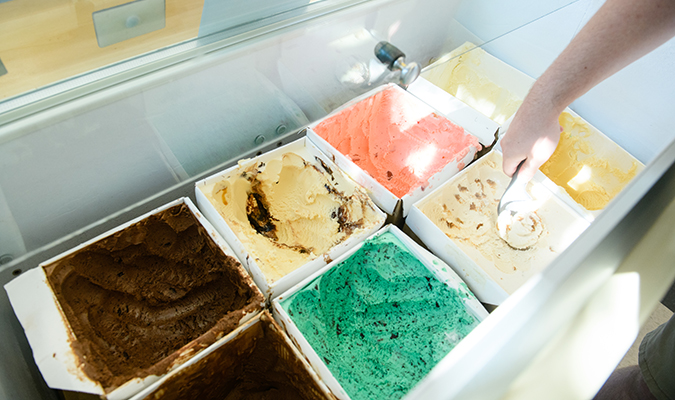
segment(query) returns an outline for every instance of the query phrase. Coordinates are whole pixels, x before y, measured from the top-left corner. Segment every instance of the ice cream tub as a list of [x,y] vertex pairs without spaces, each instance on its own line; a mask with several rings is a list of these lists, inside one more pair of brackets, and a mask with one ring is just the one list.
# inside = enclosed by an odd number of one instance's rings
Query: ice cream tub
[[310,141],[305,137],[254,158],[240,161],[238,165],[196,183],[196,197],[198,206],[231,246],[267,298],[273,298],[316,271],[382,226],[386,217],[371,200],[365,190],[340,171],[338,167]]
[[506,220],[498,220],[497,209],[500,199],[511,179],[502,172],[502,157],[499,151],[493,150],[419,202],[414,205],[405,223],[433,253],[449,264],[483,303],[498,305],[532,276],[541,271],[573,242],[590,224],[577,210],[570,207],[549,190],[548,179],[539,170],[526,188],[533,200],[524,211]]
[[467,42],[428,66],[421,72],[421,77],[444,90],[497,123],[502,125],[516,112],[535,80],[531,77],[490,54],[471,42]]
[[395,85],[389,84],[377,88],[351,101],[325,118],[310,125],[306,136],[334,160],[337,165],[356,181],[365,187],[377,205],[394,218],[405,217],[413,203],[421,198],[439,184],[450,178],[473,160],[476,153],[481,147],[477,138],[462,127],[449,120],[421,100]]
[[46,382],[51,388],[96,394],[108,399],[126,399],[185,362],[260,312],[264,304],[264,298],[226,243],[188,198],[181,198],[137,218],[44,262],[5,285],[10,301],[30,343],[36,363]]
[[264,311],[245,324],[221,339],[213,345],[136,395],[130,400],[161,400],[182,399],[219,400],[227,398],[249,398],[244,395],[254,393],[261,398],[269,399],[326,400],[335,398],[328,389],[281,328],[267,311]]
[[[551,180],[543,182],[572,208],[581,208],[581,214],[591,222],[602,210],[644,166],[631,155],[573,111],[568,108],[560,115],[559,122],[563,129],[558,147],[548,162],[541,167],[541,171]],[[419,80],[422,88],[427,88],[426,81],[435,85],[502,125],[500,136],[507,130],[510,122],[535,80],[470,42],[466,43],[424,69]],[[414,88],[415,83],[408,89],[413,92],[418,89]]]
[[417,244],[393,225],[387,226],[316,273],[272,301],[274,315],[326,384],[337,398],[357,400],[379,398],[394,399],[401,398],[486,317],[487,312],[457,275],[444,263]]
[[571,207],[580,209],[586,220],[593,221],[616,195],[644,168],[643,164],[568,107],[559,117],[559,123],[562,129],[560,140],[556,149],[547,162],[539,168],[549,179],[546,183],[553,192]]

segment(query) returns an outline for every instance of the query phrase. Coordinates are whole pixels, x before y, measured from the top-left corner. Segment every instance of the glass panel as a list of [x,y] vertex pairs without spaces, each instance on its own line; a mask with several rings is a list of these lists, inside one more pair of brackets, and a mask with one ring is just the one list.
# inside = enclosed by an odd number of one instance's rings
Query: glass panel
[[[289,140],[298,129],[322,117],[350,99],[396,77],[372,56],[374,45],[385,39],[405,51],[407,61],[415,61],[424,66],[451,59],[447,54],[469,40],[532,77],[537,76],[577,31],[597,1],[473,0],[468,1],[422,0],[322,1],[304,5],[289,0],[286,11],[280,11],[272,4],[240,9],[241,15],[231,14],[201,1],[193,12],[185,2],[178,27],[167,42],[148,40],[169,28],[170,0],[165,3],[166,27],[101,47],[91,14],[123,4],[106,3],[101,9],[85,2],[21,0],[0,1],[0,98],[0,160],[0,272],[4,283],[10,280],[11,271],[34,267],[39,262],[68,248],[66,239],[92,236],[119,223],[108,218],[143,211],[164,203],[167,195],[190,195],[194,181],[229,166],[242,157]],[[0,393],[27,393],[41,382],[26,345],[20,353],[14,345],[2,365],[12,365],[17,376],[0,373]],[[633,114],[650,121],[649,129],[629,129],[641,142],[666,130],[670,115],[648,105]],[[57,45],[79,38],[79,25],[87,25],[86,40],[97,49],[93,54],[76,50],[63,57]],[[50,26],[52,15],[58,15],[68,26],[47,34],[22,31]],[[33,54],[34,65],[27,63],[25,76],[12,65]],[[631,112],[611,114],[619,127]],[[594,101],[604,106],[616,91]],[[620,98],[630,107],[641,100]],[[651,101],[667,106],[663,95]],[[664,93],[673,93],[669,86],[659,82]],[[4,301],[3,315],[13,315]],[[39,67],[47,74],[60,73],[43,79]],[[20,327],[15,323],[14,331],[23,339]],[[140,21],[126,19],[133,29]],[[32,376],[25,365],[32,365]]]
[[[97,46],[90,14],[113,4],[86,6],[79,2],[36,3],[15,0],[0,4],[8,10],[0,18],[15,22],[14,29],[3,29],[2,34],[15,33],[0,51],[9,73],[0,78],[11,83],[6,90],[25,91],[28,80],[35,87],[118,59],[239,23],[239,25],[192,42],[203,50],[172,66],[162,65],[156,72],[113,85],[110,89],[69,101],[66,91],[63,106],[0,126],[0,202],[4,233],[0,255],[16,258],[153,195],[232,163],[260,146],[282,140],[285,135],[325,115],[343,103],[396,76],[374,58],[373,49],[380,40],[388,40],[407,53],[407,60],[426,65],[468,40],[485,43],[464,26],[474,24],[479,34],[486,23],[473,7],[488,9],[488,4],[435,1],[372,1],[323,16],[319,9],[309,21],[287,26],[270,25],[277,31],[266,34],[258,33],[240,44],[242,32],[304,12],[298,9],[279,13],[280,4],[260,4],[260,11],[241,7],[238,19],[225,21],[226,11],[207,3],[184,3],[180,12],[166,2],[167,26],[155,32],[104,47]],[[492,38],[567,2],[526,10],[484,34]],[[19,35],[20,21],[59,22],[60,40],[50,41],[47,34]],[[15,62],[31,64],[27,71],[13,73]],[[83,40],[77,32],[86,32],[94,36]],[[209,10],[210,17],[202,16],[199,25],[201,10]],[[299,3],[290,1],[283,6],[296,7]],[[55,51],[59,45],[69,51]],[[82,40],[93,41],[84,46]]]
[[[8,72],[0,78],[3,89],[0,93],[0,100],[119,61],[197,37],[204,0],[191,0],[183,1],[171,0],[161,1],[159,8],[151,4],[149,11],[131,9],[124,15],[113,15],[117,19],[109,22],[114,30],[119,31],[141,27],[152,17],[161,19],[164,23],[159,28],[155,23],[150,32],[136,31],[139,35],[117,43],[101,44],[97,39],[97,30],[92,15],[110,10],[114,13],[122,2],[118,0],[88,1],[62,0],[49,1],[33,0],[13,0],[0,4],[0,56]],[[141,0],[133,3],[141,3],[154,0]]]
[[[128,60],[141,55],[153,53],[153,57],[140,61],[144,64],[200,47],[228,37],[304,16],[310,17],[369,0],[262,0],[240,1],[194,0],[185,1],[169,0],[139,0],[131,2],[112,0],[89,2],[70,0],[59,0],[47,2],[35,0],[8,0],[0,2],[0,78],[0,103],[15,96],[77,77],[84,78],[52,89],[38,97],[32,96],[28,101],[34,101],[129,69]],[[513,0],[496,4],[486,1],[466,2],[460,7],[458,20],[467,28],[481,31],[477,45],[489,41],[574,1],[550,1],[544,2]],[[104,74],[86,75],[106,66],[115,66],[106,69]],[[27,103],[23,101],[0,109],[0,112]],[[380,32],[382,38],[396,33],[397,28],[392,26],[393,32]],[[439,16],[447,16],[447,11],[456,7],[447,6]],[[180,44],[189,45],[162,52]],[[451,17],[446,17],[449,24],[454,22]],[[421,2],[414,7],[427,7]]]
[[38,0],[0,0],[0,58],[2,65],[0,69],[0,100],[4,99],[143,54],[225,30],[248,25],[247,30],[300,14],[306,11],[303,7],[310,3],[329,2],[324,0],[293,0],[279,1],[265,0],[243,1],[189,0],[139,0],[131,2],[116,0],[91,1],[59,0],[46,2]]

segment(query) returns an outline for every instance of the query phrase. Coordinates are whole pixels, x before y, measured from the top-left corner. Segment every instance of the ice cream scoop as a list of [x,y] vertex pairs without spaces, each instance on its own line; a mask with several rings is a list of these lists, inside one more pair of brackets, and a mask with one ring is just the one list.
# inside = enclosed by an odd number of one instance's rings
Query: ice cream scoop
[[526,190],[526,186],[529,180],[524,179],[519,176],[519,172],[525,160],[523,160],[518,166],[515,171],[510,182],[500,200],[498,207],[498,216],[501,216],[502,212],[508,211],[512,216],[522,211],[527,211],[527,207],[531,203],[532,199]]
[[[503,289],[504,293],[487,289],[481,295],[497,304],[521,286],[525,281],[548,265],[588,226],[588,222],[565,204],[548,189],[541,173],[537,172],[534,179],[526,186],[532,201],[517,203],[530,213],[516,213],[513,217],[508,209],[501,214],[506,220],[503,226],[504,236],[500,235],[501,222],[498,217],[498,205],[511,179],[502,171],[502,154],[493,150],[465,169],[414,207],[406,221],[425,244],[444,257],[450,265],[456,265],[469,278],[480,276],[491,279]],[[438,231],[426,224],[426,220],[418,220],[417,209],[451,241],[440,240]],[[475,288],[485,284],[475,280]]]

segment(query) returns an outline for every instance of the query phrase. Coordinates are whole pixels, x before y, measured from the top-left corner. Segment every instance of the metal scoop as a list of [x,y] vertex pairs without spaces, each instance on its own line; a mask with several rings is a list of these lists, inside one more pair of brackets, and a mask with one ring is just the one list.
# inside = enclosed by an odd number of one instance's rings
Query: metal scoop
[[527,209],[528,203],[532,201],[532,199],[525,189],[528,181],[519,177],[519,172],[525,160],[523,160],[518,166],[510,182],[500,200],[498,207],[498,216],[504,211],[510,211],[511,215],[515,215],[519,211],[523,211]]

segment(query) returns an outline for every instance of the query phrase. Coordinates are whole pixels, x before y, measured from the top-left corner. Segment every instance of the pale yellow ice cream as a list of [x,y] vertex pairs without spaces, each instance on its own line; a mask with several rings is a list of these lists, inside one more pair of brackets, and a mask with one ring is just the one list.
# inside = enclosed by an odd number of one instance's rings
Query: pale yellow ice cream
[[[615,197],[637,173],[643,167],[640,163],[608,140],[600,141],[600,136],[594,132],[592,127],[582,119],[563,111],[559,118],[559,122],[563,129],[558,146],[548,161],[540,167],[541,171],[555,183],[560,186],[578,203],[588,210],[592,211],[603,209],[611,199]],[[610,148],[615,148],[614,154],[606,153]]]
[[213,186],[209,199],[259,266],[269,283],[273,282],[308,262],[322,255],[354,233],[369,229],[383,222],[383,216],[375,211],[376,207],[362,189],[320,160],[288,152],[281,157],[264,162],[242,161],[237,169]]
[[483,49],[477,48],[473,43],[467,42],[449,54],[451,59],[447,62],[424,72],[420,75],[499,124],[503,124],[510,116],[514,114],[522,102],[521,98],[495,83],[479,68],[483,59],[488,55]]
[[465,254],[483,270],[508,293],[512,293],[528,278],[545,267],[587,227],[588,223],[565,206],[540,184],[531,181],[526,188],[534,200],[529,207],[530,213],[517,215],[507,224],[500,226],[503,235],[510,243],[501,238],[497,223],[498,218],[497,209],[501,196],[511,180],[501,171],[502,158],[500,153],[492,151],[434,193],[419,205],[421,211]]

